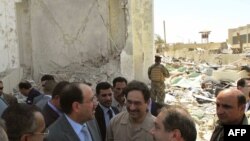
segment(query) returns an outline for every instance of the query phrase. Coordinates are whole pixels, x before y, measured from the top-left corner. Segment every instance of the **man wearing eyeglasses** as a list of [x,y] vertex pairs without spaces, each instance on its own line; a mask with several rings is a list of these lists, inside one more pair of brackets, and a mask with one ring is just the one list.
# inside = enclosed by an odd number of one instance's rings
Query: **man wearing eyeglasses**
[[53,124],[49,126],[50,133],[46,140],[49,141],[101,141],[100,133],[94,119],[95,110],[97,103],[91,87],[85,84],[81,83],[72,83],[64,87],[60,99],[60,104],[61,108],[64,113],[64,114],[57,119]]
[[128,84],[123,91],[127,100],[127,111],[119,113],[119,114],[112,118],[109,125],[107,129],[106,141],[113,141],[117,140],[122,141],[131,141],[135,140],[140,141],[153,141],[153,137],[150,133],[150,131],[154,126],[154,121],[155,117],[149,112],[148,107],[150,96],[150,91],[146,84],[142,82],[138,81],[133,81],[129,83]]
[[237,89],[241,91],[244,95],[246,99],[246,103],[245,112],[249,110],[250,110],[250,97],[249,99],[250,91],[250,78],[241,78],[241,79],[237,81]]
[[3,112],[2,117],[5,120],[7,132],[8,137],[10,141],[43,141],[46,135],[47,136],[48,134],[48,130],[45,130],[45,124],[44,119],[40,111],[40,109],[33,105],[29,105],[23,103],[11,105]]

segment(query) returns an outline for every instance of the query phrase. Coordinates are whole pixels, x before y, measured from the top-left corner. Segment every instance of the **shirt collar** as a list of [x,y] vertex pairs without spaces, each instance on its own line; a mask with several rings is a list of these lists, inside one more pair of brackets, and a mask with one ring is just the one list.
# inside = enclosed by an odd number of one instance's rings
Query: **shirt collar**
[[57,114],[61,116],[63,113],[57,108],[49,101],[48,102],[49,107],[51,107]]
[[106,107],[99,103],[99,104],[101,108],[104,112],[105,113],[106,113],[111,109],[112,111],[111,107],[109,108]]
[[84,125],[86,126],[86,124],[81,125],[81,124],[78,123],[73,120],[65,114],[65,116],[74,130],[76,134],[79,134],[80,133],[83,126]]

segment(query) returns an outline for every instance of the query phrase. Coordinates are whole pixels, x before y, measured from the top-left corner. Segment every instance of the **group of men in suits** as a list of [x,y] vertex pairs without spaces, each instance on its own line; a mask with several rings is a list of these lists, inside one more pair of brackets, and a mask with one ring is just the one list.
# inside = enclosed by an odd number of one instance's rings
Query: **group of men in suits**
[[[115,127],[111,126],[117,121],[117,117],[122,117],[126,115],[125,119],[132,125],[134,125],[140,130],[140,134],[136,134],[135,138],[133,134],[127,134],[129,135],[126,139],[136,138],[140,135],[150,141],[152,140],[152,135],[149,134],[149,129],[153,127],[153,123],[154,117],[149,110],[155,109],[151,107],[154,107],[150,98],[150,91],[144,82],[134,81],[128,84],[126,79],[122,77],[118,77],[113,80],[113,86],[107,82],[101,82],[96,85],[95,92],[95,95],[92,89],[88,84],[75,82],[71,83],[64,81],[57,83],[52,92],[51,99],[39,110],[34,110],[28,113],[34,117],[29,120],[35,122],[39,121],[39,126],[37,126],[37,130],[20,131],[19,137],[25,136],[25,140],[29,137],[25,135],[41,135],[41,140],[45,139],[47,141],[98,141],[112,140],[114,139],[106,136],[111,134],[106,131],[116,131]],[[42,94],[30,85],[30,83],[21,82],[19,85],[20,92],[27,97],[26,104],[30,106],[35,106],[34,101],[36,97]],[[27,124],[21,121],[20,123],[27,126],[27,129],[32,128],[31,124]],[[17,104],[20,109],[25,108],[30,109],[30,107],[23,106],[22,104]],[[16,108],[11,108],[10,113],[17,113]],[[129,131],[119,131],[122,133],[131,132]],[[122,91],[129,86],[126,92]],[[39,117],[36,118],[38,112]],[[43,114],[42,118],[39,114]],[[9,132],[8,135],[13,136]],[[13,118],[8,121],[11,122]]]

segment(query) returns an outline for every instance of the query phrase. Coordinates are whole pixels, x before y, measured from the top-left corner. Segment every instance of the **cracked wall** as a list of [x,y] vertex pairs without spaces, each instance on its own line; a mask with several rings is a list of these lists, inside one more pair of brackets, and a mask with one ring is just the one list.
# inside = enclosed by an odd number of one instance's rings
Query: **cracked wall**
[[148,67],[152,64],[155,52],[153,41],[153,0],[120,0],[119,2],[116,0],[110,0],[112,1],[110,5],[111,9],[110,15],[111,21],[111,33],[114,37],[118,38],[117,41],[120,41],[120,45],[124,46],[120,55],[121,57],[120,66],[121,64],[121,73],[126,77],[130,79],[135,79],[140,80],[145,82],[149,82],[147,75],[147,71]]
[[[31,21],[31,28],[33,55],[34,78],[38,78],[41,74],[53,72],[68,67],[72,64],[77,64],[81,65],[91,60],[97,60],[101,58],[112,59],[112,49],[110,48],[107,34],[108,28],[108,19],[107,15],[108,11],[107,2],[100,0],[87,0],[89,1],[76,0],[72,2],[65,0],[38,0],[34,1],[31,1],[30,5],[31,15],[30,19]],[[94,62],[94,64],[98,62]]]
[[4,85],[4,92],[7,93],[11,93],[13,88],[17,85],[22,76],[22,69],[20,68],[19,61],[19,55],[18,42],[16,26],[16,21],[15,2],[17,1],[11,0],[13,1],[5,0],[0,0],[0,57],[0,80],[2,80]]
[[121,75],[126,77],[130,80],[135,79],[148,81],[146,74],[148,66],[152,64],[153,60],[153,24],[152,0],[141,0],[137,1],[129,0],[62,0],[16,0],[15,6],[10,9],[16,9],[17,18],[12,21],[17,23],[17,27],[20,65],[24,70],[24,79],[33,79],[38,82],[40,77],[46,73],[54,74],[58,80],[83,81],[94,83],[101,81],[110,81],[115,77]]
[[5,72],[12,69],[19,67],[19,57],[17,40],[16,27],[16,21],[15,8],[14,1],[4,0],[0,0],[0,57],[1,55],[0,64],[0,72]]

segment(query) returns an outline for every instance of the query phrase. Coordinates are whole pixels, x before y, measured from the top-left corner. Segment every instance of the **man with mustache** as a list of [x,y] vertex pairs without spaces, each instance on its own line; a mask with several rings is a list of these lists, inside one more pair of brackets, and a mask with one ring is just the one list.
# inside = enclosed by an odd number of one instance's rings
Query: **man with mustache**
[[123,89],[127,86],[127,82],[126,78],[122,77],[116,77],[115,79],[114,77],[113,84],[113,90],[114,94],[113,92],[112,106],[116,107],[119,111],[119,112],[126,111],[126,100],[124,94],[122,93]]
[[127,100],[127,111],[123,112],[120,113],[113,118],[110,122],[110,124],[107,129],[106,141],[113,141],[117,140],[122,141],[153,141],[153,137],[150,133],[150,131],[154,126],[154,121],[155,117],[148,111],[148,107],[150,96],[150,91],[146,84],[142,82],[138,81],[133,81],[129,83],[128,84],[123,91]]
[[211,138],[210,141],[223,141],[224,139],[224,130],[223,125],[248,125],[248,120],[244,112],[245,110],[246,99],[243,93],[239,90],[231,88],[223,90],[217,95],[216,100],[216,112],[219,120],[218,121],[218,125],[216,126]]
[[112,88],[111,84],[110,84],[107,82],[101,82],[97,84],[96,89],[96,95],[99,102],[99,103],[96,109],[95,116],[96,119],[102,136],[102,141],[105,141],[106,135],[106,129],[109,123],[113,116],[119,113],[118,109],[112,106],[111,107],[112,101],[112,94],[113,96]]

